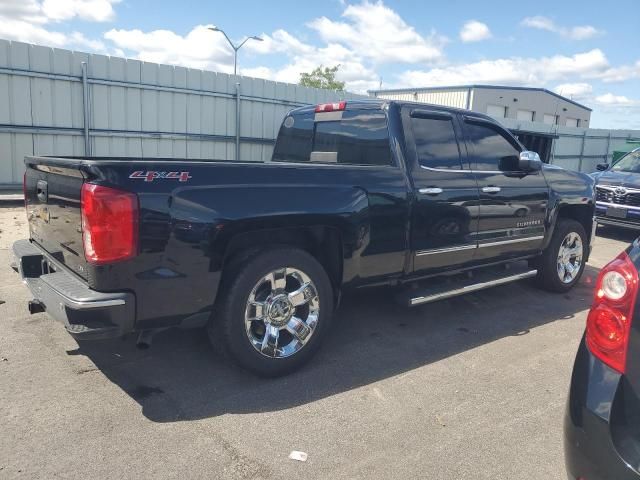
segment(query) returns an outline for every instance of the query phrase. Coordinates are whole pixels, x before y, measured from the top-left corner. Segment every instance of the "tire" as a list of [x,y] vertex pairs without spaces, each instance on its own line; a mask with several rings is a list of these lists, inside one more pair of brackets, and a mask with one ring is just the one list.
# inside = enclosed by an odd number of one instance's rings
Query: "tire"
[[[315,354],[329,330],[333,311],[333,290],[329,279],[322,265],[311,255],[297,248],[275,247],[260,251],[230,266],[225,274],[213,314],[207,328],[209,338],[215,349],[226,357],[230,357],[240,366],[260,376],[273,377],[288,373],[302,366]],[[265,339],[267,331],[271,333],[269,340]]]
[[[587,237],[584,228],[579,222],[569,219],[559,219],[550,242],[537,263],[538,269],[536,280],[538,286],[548,291],[562,293],[569,291],[579,280],[584,270],[585,265],[584,258],[584,249],[588,247]],[[559,258],[561,247],[565,253],[561,263]],[[580,250],[576,248],[578,238],[580,243]],[[567,266],[561,268],[560,263]],[[572,265],[573,270],[568,266]],[[579,266],[577,264],[579,258]]]

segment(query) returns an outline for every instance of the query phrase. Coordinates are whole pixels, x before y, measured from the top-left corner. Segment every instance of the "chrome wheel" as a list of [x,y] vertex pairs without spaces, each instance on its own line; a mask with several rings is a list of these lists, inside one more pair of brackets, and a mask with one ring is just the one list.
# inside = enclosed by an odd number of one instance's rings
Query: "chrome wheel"
[[255,349],[264,356],[272,358],[286,358],[296,353],[306,345],[316,329],[319,316],[320,306],[317,290],[309,276],[299,269],[288,267],[270,272],[259,280],[249,295],[245,311],[245,328],[247,336]]
[[571,283],[577,276],[581,270],[583,254],[583,247],[580,235],[574,232],[570,232],[565,237],[560,246],[557,259],[557,272],[561,281],[566,284]]

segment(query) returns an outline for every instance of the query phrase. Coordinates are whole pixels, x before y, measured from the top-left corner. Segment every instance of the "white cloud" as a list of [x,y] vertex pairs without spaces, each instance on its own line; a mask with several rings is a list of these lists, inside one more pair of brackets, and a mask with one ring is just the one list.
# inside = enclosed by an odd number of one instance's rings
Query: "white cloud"
[[47,19],[41,12],[42,8],[41,3],[36,0],[3,0],[0,4],[0,18],[9,19],[35,23],[45,23]]
[[263,67],[259,67],[247,69],[243,69],[241,74],[291,83],[298,83],[301,72],[308,72],[321,65],[329,66],[340,65],[336,78],[341,81],[345,81],[348,90],[363,93],[378,86],[377,74],[374,70],[364,64],[362,59],[348,48],[338,44],[331,44],[321,48],[314,48],[310,51],[294,55],[286,65],[280,68],[274,69]]
[[76,18],[82,20],[96,22],[103,22],[112,20],[116,17],[113,5],[120,2],[120,0],[1,0],[0,5],[0,17],[17,21],[41,24],[64,21]]
[[[336,21],[323,17],[312,20],[307,26],[320,35],[325,44],[317,46],[305,42],[283,29],[279,29],[270,34],[262,34],[263,42],[249,41],[242,51],[246,55],[260,55],[277,54],[286,58],[286,63],[279,68],[259,66],[243,69],[241,57],[240,70],[243,74],[285,82],[298,83],[301,72],[308,72],[321,65],[328,66],[341,65],[336,78],[346,82],[348,90],[364,92],[378,86],[379,79],[374,66],[386,62],[402,62],[406,63],[427,62],[442,58],[442,47],[447,40],[433,33],[427,37],[420,35],[395,12],[380,2],[372,3],[366,0],[359,4],[346,6],[342,15],[345,21]],[[198,25],[185,35],[166,30],[151,31],[112,29],[103,36],[120,48],[143,60],[219,70],[228,72],[232,70],[232,53],[222,35],[208,31],[206,25]]]
[[36,24],[18,20],[7,19],[0,16],[0,37],[7,39],[56,47],[62,47],[67,45],[69,40],[66,34],[54,31],[50,31]]
[[588,98],[593,91],[593,88],[591,84],[587,83],[565,83],[556,86],[553,90],[557,93],[561,95],[573,99]]
[[603,34],[604,32],[590,25],[584,25],[569,27],[557,25],[551,18],[543,16],[525,17],[521,23],[523,26],[552,32],[573,40],[584,40]]
[[48,19],[52,21],[62,21],[71,19],[75,17],[86,21],[101,22],[109,21],[115,19],[115,13],[113,9],[113,4],[119,2],[119,0],[44,0],[41,5],[42,14]]
[[631,79],[640,78],[640,59],[635,64],[629,65],[623,65],[609,68],[595,77],[606,83],[623,82]]
[[412,63],[431,62],[442,58],[443,54],[442,50],[447,41],[445,38],[433,32],[427,37],[422,36],[411,26],[406,23],[395,11],[388,7],[381,1],[373,3],[366,0],[356,5],[348,5],[342,14],[346,21],[335,21],[323,16],[308,23],[309,27],[315,30],[327,44],[341,44],[352,50],[358,55],[378,63],[393,62]]
[[271,68],[259,67],[241,70],[245,74],[287,82],[298,83],[301,73],[310,71],[320,65],[328,66],[341,65],[337,74],[337,79],[346,82],[347,89],[362,93],[379,86],[379,77],[375,70],[376,65],[393,62],[402,63],[414,63],[440,61],[443,57],[443,48],[447,40],[433,32],[426,37],[420,34],[394,11],[386,6],[380,1],[373,3],[366,0],[359,4],[346,6],[342,14],[343,20],[337,21],[324,17],[316,18],[306,25],[316,32],[325,43],[323,46],[314,46],[300,40],[284,30],[277,30],[270,35],[263,33],[264,42],[247,44],[247,48],[255,53],[267,54],[282,53],[288,55],[288,62],[281,68]]
[[640,106],[640,101],[629,99],[628,97],[621,95],[616,95],[612,93],[608,93],[595,97],[595,101],[602,105],[613,106]]
[[459,35],[461,40],[466,43],[471,42],[476,42],[491,38],[492,34],[488,26],[484,23],[474,20],[470,20],[465,23],[460,31]]
[[115,16],[113,5],[121,0],[0,0],[0,37],[8,39],[57,47],[82,48],[98,51],[105,51],[105,46],[102,41],[89,39],[80,32],[65,33],[47,28],[49,24],[74,19],[96,22],[103,22],[112,20]]
[[207,29],[212,25],[199,25],[183,36],[169,30],[157,30],[146,32],[136,29],[132,30],[116,29],[109,30],[104,34],[104,38],[110,41],[123,50],[133,52],[133,56],[138,59],[152,62],[172,64],[204,69],[211,69],[229,72],[233,70],[233,54],[223,35]]
[[264,40],[261,42],[248,42],[245,48],[260,54],[277,53],[302,54],[308,54],[314,51],[315,47],[304,43],[283,29],[277,29],[272,35],[264,34],[259,36]]
[[440,86],[479,83],[493,83],[513,85],[532,85],[537,86],[544,85],[551,81],[567,78],[583,77],[587,78],[601,73],[609,69],[609,64],[603,52],[597,48],[590,51],[569,56],[557,55],[551,57],[531,58],[515,57],[507,59],[485,60],[467,64],[459,64],[436,68],[424,71],[414,70],[403,73],[399,77],[406,86]]

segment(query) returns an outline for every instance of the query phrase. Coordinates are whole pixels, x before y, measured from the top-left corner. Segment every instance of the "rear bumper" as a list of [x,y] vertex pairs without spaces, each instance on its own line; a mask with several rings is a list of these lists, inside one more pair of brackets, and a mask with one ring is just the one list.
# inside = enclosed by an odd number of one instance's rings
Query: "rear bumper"
[[[612,418],[619,418],[623,408],[620,401],[623,379],[622,375],[610,369],[588,351],[583,340],[575,362],[564,425],[564,445],[566,466],[569,480],[581,478],[588,480],[640,480],[640,473],[628,463],[637,463],[638,459],[635,454],[637,441],[633,436],[621,431],[616,425],[612,426]],[[626,448],[632,444],[632,449]]]
[[135,319],[135,296],[128,292],[98,292],[89,288],[82,280],[58,265],[39,248],[27,240],[19,240],[13,244],[13,256],[12,267],[18,272],[33,295],[32,305],[40,306],[54,319],[63,323],[68,332],[75,338],[80,340],[113,338],[121,336],[132,331]]

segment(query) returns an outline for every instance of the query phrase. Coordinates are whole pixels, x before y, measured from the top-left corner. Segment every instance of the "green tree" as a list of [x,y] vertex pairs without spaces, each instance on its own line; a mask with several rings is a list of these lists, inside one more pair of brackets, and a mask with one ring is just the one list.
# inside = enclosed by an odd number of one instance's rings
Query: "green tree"
[[299,84],[306,87],[319,88],[333,90],[344,91],[345,82],[338,81],[334,78],[341,65],[337,65],[333,67],[325,67],[321,65],[309,73],[301,73]]

